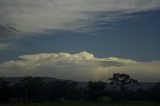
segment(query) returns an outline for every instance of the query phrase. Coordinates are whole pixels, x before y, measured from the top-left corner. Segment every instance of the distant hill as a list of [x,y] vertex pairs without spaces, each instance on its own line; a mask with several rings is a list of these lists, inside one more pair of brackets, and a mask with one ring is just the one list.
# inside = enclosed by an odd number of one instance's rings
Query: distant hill
[[[133,89],[147,89],[155,85],[155,83],[153,82],[142,82],[138,85],[129,85],[128,88]],[[16,84],[17,83],[22,79],[24,78],[22,77],[6,77],[2,78],[2,79],[8,82],[12,85]],[[61,79],[49,77],[38,77],[40,78],[46,82],[48,82],[58,80],[63,80],[65,79]],[[79,80],[78,84],[79,82],[78,87],[84,88],[87,87],[87,82],[80,82]],[[112,89],[112,86],[108,84],[107,83],[107,88],[108,90]],[[77,82],[76,80],[75,82]]]
[[[13,85],[17,83],[25,77],[3,77],[2,79],[5,81],[9,82],[12,86]],[[58,80],[57,78],[45,77],[38,77],[40,78],[46,82],[48,82]]]

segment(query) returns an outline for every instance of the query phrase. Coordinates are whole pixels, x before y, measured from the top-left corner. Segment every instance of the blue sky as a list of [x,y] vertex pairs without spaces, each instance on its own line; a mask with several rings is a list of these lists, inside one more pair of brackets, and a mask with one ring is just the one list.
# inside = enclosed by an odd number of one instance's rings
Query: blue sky
[[[68,76],[64,76],[64,69],[60,66],[51,67],[50,64],[54,64],[58,61],[62,62],[68,70],[72,70],[70,73],[77,73],[71,75],[77,75],[78,72],[73,71],[75,67],[79,68],[80,64],[86,68],[78,70],[92,73],[87,76],[83,79],[100,79],[101,74],[105,74],[109,75],[114,72],[124,72],[120,69],[116,68],[118,64],[124,64],[121,69],[132,70],[127,72],[138,76],[146,72],[146,77],[140,80],[148,79],[152,79],[151,75],[155,75],[159,74],[160,54],[160,20],[160,1],[158,0],[119,0],[53,0],[41,0],[37,1],[27,0],[29,1],[21,0],[0,0],[0,18],[1,16],[0,25],[0,75],[9,76],[12,74],[16,76],[17,70],[24,68],[27,70],[34,75],[42,75],[41,72],[34,73],[30,72],[37,70],[37,63],[40,67],[49,66],[49,70],[59,69],[61,73],[57,74],[53,77],[71,78]],[[48,76],[56,73],[50,71],[42,74]],[[97,66],[93,71],[99,75],[94,75],[89,67],[92,67]],[[36,67],[36,69],[28,69],[25,66]],[[19,76],[29,75],[24,72],[23,71]],[[48,63],[49,57],[56,59],[49,61],[52,63]],[[84,64],[86,61],[90,61],[87,67]],[[110,70],[110,65],[116,69]],[[78,76],[80,81],[83,75]],[[16,71],[10,72],[9,69],[12,69]],[[96,71],[101,69],[102,73]],[[32,61],[35,66],[30,64]],[[138,71],[142,69],[142,73]],[[149,69],[153,71],[150,73]],[[78,61],[79,65],[76,65]],[[4,73],[3,70],[7,70]],[[85,61],[81,62],[81,60]]]

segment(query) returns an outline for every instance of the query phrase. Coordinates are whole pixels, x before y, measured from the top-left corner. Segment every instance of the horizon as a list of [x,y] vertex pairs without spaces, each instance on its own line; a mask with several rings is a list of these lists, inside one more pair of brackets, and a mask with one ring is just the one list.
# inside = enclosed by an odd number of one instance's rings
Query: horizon
[[[87,81],[74,80],[66,79],[61,79],[53,77],[45,77],[41,76],[43,77],[39,76],[30,76],[16,77],[12,76],[14,77],[2,77],[4,76],[0,77],[0,79],[5,80],[3,79],[7,79],[10,78],[8,79],[12,78],[10,79],[14,78],[12,79],[17,78],[23,78],[21,79],[28,77],[37,78],[41,78],[43,81],[43,78],[48,78],[58,80],[67,81],[71,81],[81,83],[87,83],[91,81],[93,82],[98,82],[99,81],[107,83],[105,84],[110,84],[109,80],[105,81],[98,80],[96,81],[92,81],[93,80]],[[156,84],[160,82],[141,82],[137,80],[139,84],[149,83]],[[123,74],[123,73],[122,72],[122,74]],[[111,75],[111,77],[112,77],[112,76]],[[50,81],[49,80],[49,82],[50,82]]]

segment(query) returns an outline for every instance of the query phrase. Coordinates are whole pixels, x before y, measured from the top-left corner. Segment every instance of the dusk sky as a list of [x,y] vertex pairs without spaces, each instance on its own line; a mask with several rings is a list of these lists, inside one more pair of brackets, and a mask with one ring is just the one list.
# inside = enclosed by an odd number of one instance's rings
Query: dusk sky
[[101,80],[106,81],[114,73],[124,73],[129,74],[133,77],[141,81],[160,81],[160,37],[160,0],[0,0],[0,77],[11,77],[16,76],[20,77],[27,76],[33,76],[52,77],[75,80],[85,81],[94,80]]

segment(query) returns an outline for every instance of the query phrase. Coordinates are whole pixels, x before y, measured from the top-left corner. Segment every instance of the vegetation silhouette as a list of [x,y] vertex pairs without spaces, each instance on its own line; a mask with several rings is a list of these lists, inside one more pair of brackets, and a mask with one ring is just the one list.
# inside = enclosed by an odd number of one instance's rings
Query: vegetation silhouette
[[130,90],[129,92],[128,85],[133,84],[137,84],[138,86],[139,82],[137,80],[130,78],[130,76],[126,74],[114,73],[112,78],[109,78],[110,82],[110,84],[114,87],[112,88],[116,88],[116,91],[112,91],[111,94],[111,98],[114,100],[127,100],[128,99],[127,95],[132,92]]
[[[132,89],[128,88],[131,87],[135,84],[136,86],[140,86],[137,84],[139,84],[137,80],[131,78],[130,75],[118,73],[115,73],[109,80],[110,82],[108,83],[100,81],[95,82],[91,81],[88,82],[86,87],[79,87],[78,82],[67,80],[60,80],[56,79],[51,81],[46,81],[39,77],[30,77],[32,76],[22,78],[20,81],[14,84],[11,84],[3,79],[2,77],[0,80],[0,102],[2,103],[17,102],[26,102],[24,103],[33,102],[44,102],[48,101],[53,102],[72,101],[86,102],[109,102],[114,101],[112,102],[121,101],[148,101],[159,102],[160,100],[160,83],[158,83],[151,87],[147,89]],[[109,88],[109,86],[110,85],[113,87]]]
[[88,82],[87,92],[88,96],[87,98],[92,101],[97,102],[98,100],[102,100],[103,97],[106,96],[106,83],[105,83],[101,81],[95,82],[89,81],[91,82]]

